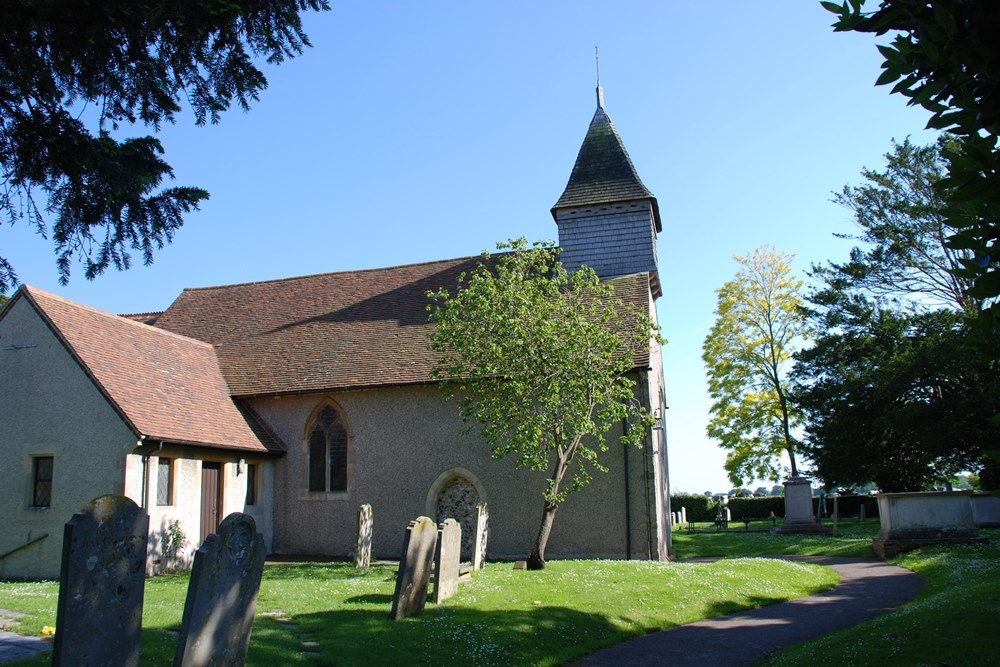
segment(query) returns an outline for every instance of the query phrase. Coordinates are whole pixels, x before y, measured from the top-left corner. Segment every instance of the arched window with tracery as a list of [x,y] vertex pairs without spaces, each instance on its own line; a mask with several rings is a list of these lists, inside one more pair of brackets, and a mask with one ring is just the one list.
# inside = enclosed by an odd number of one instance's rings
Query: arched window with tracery
[[348,490],[348,434],[340,410],[327,404],[316,415],[308,435],[309,479],[309,492],[344,491]]

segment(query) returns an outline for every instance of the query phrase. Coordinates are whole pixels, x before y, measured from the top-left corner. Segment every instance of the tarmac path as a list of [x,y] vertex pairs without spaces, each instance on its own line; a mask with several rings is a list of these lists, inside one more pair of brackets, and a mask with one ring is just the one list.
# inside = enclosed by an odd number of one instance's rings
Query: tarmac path
[[[831,567],[840,574],[841,583],[828,591],[817,595],[685,625],[640,637],[591,654],[571,664],[578,667],[646,667],[659,666],[682,667],[743,667],[757,664],[774,652],[831,632],[856,625],[866,620],[889,612],[916,597],[923,588],[922,578],[909,570],[880,560],[811,556],[781,556],[781,558]],[[683,562],[709,562],[708,558]]]

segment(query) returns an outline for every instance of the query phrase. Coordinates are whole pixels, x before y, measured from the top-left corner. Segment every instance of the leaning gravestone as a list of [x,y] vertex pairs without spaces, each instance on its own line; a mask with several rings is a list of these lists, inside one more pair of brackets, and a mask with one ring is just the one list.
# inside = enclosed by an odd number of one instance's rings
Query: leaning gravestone
[[129,666],[138,665],[149,519],[147,513],[127,497],[108,495],[93,500],[65,524],[58,600],[53,665]]
[[390,615],[390,620],[398,620],[420,613],[426,604],[427,588],[431,574],[437,539],[437,527],[430,518],[422,516],[411,522],[406,529]]
[[446,519],[438,528],[437,546],[435,552],[435,576],[434,599],[435,603],[440,603],[451,597],[457,592],[459,584],[461,553],[462,542],[460,525],[453,519]]
[[487,548],[489,528],[488,526],[489,518],[488,508],[486,503],[479,503],[476,508],[477,513],[475,537],[473,547],[473,557],[472,570],[481,570],[485,563],[487,555]]
[[356,568],[366,568],[370,566],[373,529],[373,518],[372,509],[370,504],[364,504],[359,507],[358,522],[358,533],[357,542],[354,559],[354,564]]
[[262,536],[257,533],[254,519],[247,514],[232,513],[222,521],[217,533],[209,536],[195,554],[174,662],[174,667],[227,666],[240,666],[244,664],[252,628],[258,592],[266,554]]

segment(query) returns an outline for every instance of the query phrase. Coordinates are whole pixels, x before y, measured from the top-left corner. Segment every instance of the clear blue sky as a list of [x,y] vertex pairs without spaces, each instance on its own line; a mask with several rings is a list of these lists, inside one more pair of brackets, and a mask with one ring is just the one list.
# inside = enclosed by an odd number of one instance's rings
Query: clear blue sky
[[68,288],[58,285],[51,246],[23,225],[2,228],[0,249],[15,265],[23,282],[111,312],[161,311],[185,288],[402,264],[475,254],[508,237],[556,238],[549,210],[563,190],[595,107],[593,47],[599,45],[606,106],[646,186],[659,198],[664,230],[658,240],[663,297],[658,306],[665,337],[670,475],[674,491],[727,490],[722,451],[704,435],[709,406],[699,346],[713,320],[716,289],[736,272],[732,258],[766,242],[797,255],[796,268],[845,255],[849,246],[831,235],[852,230],[848,213],[830,202],[830,192],[857,180],[862,166],[879,167],[892,138],[930,142],[925,112],[905,107],[903,99],[873,86],[881,62],[872,37],[831,32],[832,15],[809,1],[701,2],[508,1],[499,3],[332,0],[333,12],[309,15],[305,24],[314,46],[301,57],[265,71],[271,85],[248,115],[232,109],[217,126],[197,128],[189,112],[160,134],[178,184],[205,187],[212,197],[151,265],[87,282],[78,266]]

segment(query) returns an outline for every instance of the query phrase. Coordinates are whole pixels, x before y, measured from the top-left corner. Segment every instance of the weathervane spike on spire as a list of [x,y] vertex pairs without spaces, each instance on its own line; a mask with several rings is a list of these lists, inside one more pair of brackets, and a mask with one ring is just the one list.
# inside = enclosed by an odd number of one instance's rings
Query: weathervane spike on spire
[[595,45],[595,60],[597,79],[597,86],[596,90],[597,98],[597,107],[603,109],[604,107],[604,96],[602,87],[600,81],[599,58],[599,53],[598,46]]

